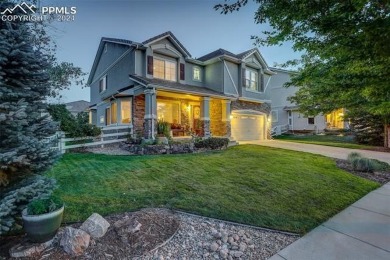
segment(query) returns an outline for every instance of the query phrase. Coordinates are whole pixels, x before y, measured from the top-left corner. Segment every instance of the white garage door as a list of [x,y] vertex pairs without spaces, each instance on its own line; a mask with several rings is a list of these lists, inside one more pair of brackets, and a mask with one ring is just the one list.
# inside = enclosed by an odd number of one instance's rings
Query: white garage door
[[235,140],[239,141],[260,140],[264,139],[264,116],[260,115],[248,115],[238,114],[232,113],[233,117],[231,122],[232,132],[232,136]]

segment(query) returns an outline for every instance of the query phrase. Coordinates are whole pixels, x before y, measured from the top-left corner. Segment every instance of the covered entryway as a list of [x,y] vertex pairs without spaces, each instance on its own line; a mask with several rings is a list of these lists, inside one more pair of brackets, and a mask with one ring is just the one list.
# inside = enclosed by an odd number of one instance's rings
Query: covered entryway
[[254,113],[249,113],[233,112],[232,115],[231,126],[232,136],[235,140],[239,141],[260,140],[265,140],[265,115],[262,115]]

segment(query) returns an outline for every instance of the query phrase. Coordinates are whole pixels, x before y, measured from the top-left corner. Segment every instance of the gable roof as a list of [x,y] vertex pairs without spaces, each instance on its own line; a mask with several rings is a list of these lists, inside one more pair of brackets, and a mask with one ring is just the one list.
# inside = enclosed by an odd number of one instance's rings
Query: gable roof
[[263,57],[257,48],[254,48],[243,52],[238,54],[235,54],[224,49],[220,48],[197,59],[203,62],[205,62],[214,58],[222,56],[227,56],[235,59],[241,62],[251,55],[256,53],[256,55],[262,64],[265,68],[264,72],[270,75],[275,74],[275,73],[271,71],[268,65]]
[[94,62],[92,67],[88,78],[87,85],[91,84],[92,83],[92,79],[98,64],[99,60],[100,57],[104,49],[104,46],[106,42],[114,43],[131,47],[132,46],[142,46],[142,43],[140,43],[128,40],[115,38],[103,37],[102,37],[96,54],[95,57]]
[[203,56],[197,59],[204,62],[211,59],[217,57],[225,55],[238,59],[237,55],[233,54],[233,53],[221,48],[220,48]]
[[180,42],[174,35],[171,31],[168,31],[163,33],[148,39],[142,42],[143,45],[149,45],[154,42],[158,41],[165,38],[170,38],[172,42],[176,45],[176,47],[180,48],[187,57],[191,57],[191,55],[189,52]]

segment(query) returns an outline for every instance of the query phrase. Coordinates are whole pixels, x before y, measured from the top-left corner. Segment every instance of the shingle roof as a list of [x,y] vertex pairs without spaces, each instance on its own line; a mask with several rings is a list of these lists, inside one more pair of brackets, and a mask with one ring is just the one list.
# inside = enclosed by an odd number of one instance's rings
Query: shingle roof
[[239,59],[243,59],[245,56],[254,51],[258,49],[254,48],[243,52],[236,55]]
[[232,95],[227,95],[223,93],[219,92],[203,87],[196,86],[185,84],[180,84],[182,83],[168,81],[154,78],[153,79],[149,79],[144,77],[132,74],[133,75],[129,75],[130,79],[132,79],[144,85],[146,85],[151,84],[160,86],[165,89],[169,89],[185,93],[185,92],[190,93],[196,93],[207,96],[216,96],[231,97],[235,97]]
[[180,42],[174,35],[171,31],[168,31],[163,33],[146,40],[141,43],[143,44],[147,44],[153,41],[166,36],[170,36],[180,47],[181,48],[187,53],[190,58],[191,56],[191,54],[189,52]]
[[197,59],[198,60],[202,61],[206,61],[219,56],[226,55],[236,58],[238,58],[238,56],[237,55],[230,52],[224,49],[222,49],[220,48]]
[[[129,45],[138,44],[134,42],[130,40],[120,39],[116,38],[102,37],[102,39],[100,40],[105,41],[112,42],[121,44],[125,44]],[[139,44],[141,43],[137,43]]]

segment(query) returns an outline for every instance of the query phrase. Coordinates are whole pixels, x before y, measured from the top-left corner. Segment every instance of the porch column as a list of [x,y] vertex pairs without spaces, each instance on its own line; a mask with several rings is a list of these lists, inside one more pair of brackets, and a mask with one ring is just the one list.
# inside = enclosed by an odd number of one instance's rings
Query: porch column
[[155,137],[157,126],[157,108],[156,93],[155,89],[147,89],[144,91],[145,97],[145,106],[144,127],[144,138],[147,139],[154,139]]
[[226,137],[229,138],[231,137],[231,117],[230,119],[231,113],[231,100],[222,100],[222,121],[225,122],[226,126]]
[[210,97],[203,97],[201,101],[201,119],[203,123],[203,127],[204,137],[209,137],[211,136],[210,129]]

